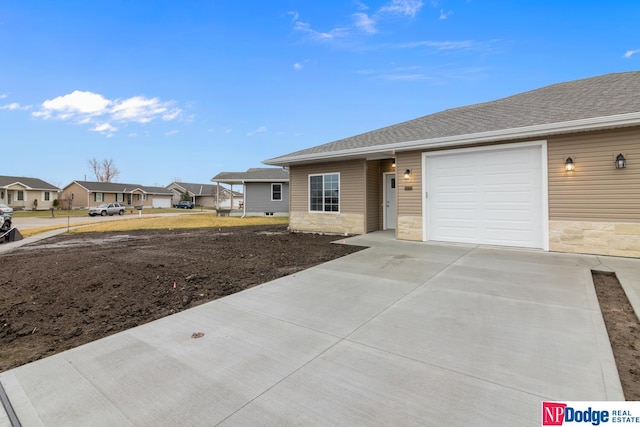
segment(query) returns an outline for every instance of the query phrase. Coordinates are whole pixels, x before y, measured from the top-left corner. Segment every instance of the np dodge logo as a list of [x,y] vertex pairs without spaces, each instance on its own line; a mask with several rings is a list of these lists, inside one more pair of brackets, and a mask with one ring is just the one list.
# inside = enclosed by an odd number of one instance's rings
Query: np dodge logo
[[640,402],[613,402],[609,401],[599,402],[595,401],[593,402],[542,402],[542,426],[560,426],[572,424],[577,424],[598,426],[602,424],[631,424],[640,425],[640,416],[634,416],[640,407]]

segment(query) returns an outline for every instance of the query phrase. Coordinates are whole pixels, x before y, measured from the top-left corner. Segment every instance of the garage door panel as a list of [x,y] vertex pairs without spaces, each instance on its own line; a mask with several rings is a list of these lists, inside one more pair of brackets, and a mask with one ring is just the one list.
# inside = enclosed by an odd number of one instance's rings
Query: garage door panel
[[542,247],[542,153],[540,145],[493,150],[440,154],[426,157],[426,189],[428,193],[426,217],[430,240],[507,245],[511,246]]

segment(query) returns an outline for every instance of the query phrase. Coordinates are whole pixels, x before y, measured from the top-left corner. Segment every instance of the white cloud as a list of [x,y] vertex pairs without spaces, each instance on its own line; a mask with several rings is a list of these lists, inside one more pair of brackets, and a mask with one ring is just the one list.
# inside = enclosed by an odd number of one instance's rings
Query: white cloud
[[469,49],[475,46],[475,42],[471,40],[451,41],[435,41],[425,40],[427,41],[406,42],[386,44],[373,47],[376,48],[406,49],[411,49],[423,47],[431,48],[442,51],[455,50],[460,50]]
[[97,124],[92,128],[89,130],[107,135],[111,135],[116,132],[119,128],[115,127],[108,123],[99,123],[101,124]]
[[247,133],[247,136],[252,136],[261,133],[266,133],[267,131],[267,127],[263,126],[259,126],[258,128],[253,131]]
[[626,52],[623,56],[625,58],[630,58],[634,55],[640,53],[640,49],[635,49],[637,50],[630,50]]
[[379,12],[384,12],[403,15],[409,16],[413,17],[422,7],[423,3],[419,0],[394,0],[380,8]]
[[293,66],[294,70],[302,70],[304,67],[304,65],[300,63],[294,63]]
[[446,11],[446,12],[442,9],[441,8],[439,18],[440,20],[444,20],[446,19],[454,13],[451,11]]
[[422,0],[391,0],[385,4],[372,14],[363,12],[369,9],[367,5],[358,0],[354,0],[354,8],[359,11],[352,14],[353,22],[344,26],[338,26],[328,31],[320,31],[315,29],[307,22],[301,21],[298,12],[288,12],[292,17],[294,24],[294,30],[305,33],[312,39],[325,42],[342,40],[357,33],[364,33],[370,35],[377,34],[378,30],[377,26],[398,16],[404,16],[413,17],[419,12],[423,5]]
[[358,0],[354,0],[354,4],[358,10],[368,10],[369,8],[367,5],[362,2],[361,2]]
[[165,136],[171,136],[176,134],[180,132],[177,130],[171,130],[166,132],[165,131]]
[[8,97],[8,94],[3,93],[1,94],[0,95],[0,99],[4,99]]
[[430,77],[424,74],[415,73],[413,74],[386,74],[381,77],[388,80],[402,80],[409,81],[422,80],[426,80],[430,78]]
[[105,114],[112,101],[108,100],[101,95],[90,92],[85,92],[76,90],[70,94],[58,97],[51,100],[47,100],[42,103],[41,110],[32,114],[36,117],[40,117],[46,119],[52,118],[65,119],[75,116],[79,116],[84,117]]
[[13,103],[8,104],[0,106],[0,110],[27,110],[31,108],[31,106],[24,106],[18,103],[13,102]]
[[292,21],[296,22],[299,18],[299,13],[296,11],[291,11],[286,13],[288,14],[286,15],[291,15],[292,17]]
[[38,111],[32,113],[33,117],[45,119],[54,119],[68,121],[79,124],[94,126],[89,130],[110,135],[119,129],[109,123],[116,122],[124,124],[131,123],[138,123],[145,124],[157,119],[168,121],[177,119],[183,112],[175,106],[173,101],[162,101],[158,98],[147,98],[143,96],[135,96],[124,99],[109,99],[100,94],[87,91],[76,90],[69,94],[57,97],[43,102]]
[[171,108],[172,102],[162,102],[157,98],[146,98],[142,96],[136,96],[120,101],[116,101],[110,112],[111,116],[116,120],[130,122],[147,123],[160,116],[164,120],[170,120],[174,119],[179,115],[180,110]]
[[373,34],[377,33],[376,24],[375,20],[365,13],[354,13],[355,23],[355,27],[365,32],[366,33]]
[[343,38],[349,35],[349,31],[348,28],[342,27],[337,27],[327,32],[318,31],[312,28],[308,23],[300,21],[296,21],[294,26],[294,30],[300,31],[307,34],[316,40],[323,41]]

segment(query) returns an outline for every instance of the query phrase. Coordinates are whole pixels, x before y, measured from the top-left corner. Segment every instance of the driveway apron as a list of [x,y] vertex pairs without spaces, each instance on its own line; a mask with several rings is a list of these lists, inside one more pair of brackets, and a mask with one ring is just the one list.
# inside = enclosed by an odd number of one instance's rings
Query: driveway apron
[[[0,374],[0,381],[22,425],[68,426],[249,425],[540,425],[542,400],[624,400],[623,394],[589,270],[601,263],[597,257],[467,245],[400,242],[383,232],[339,240],[343,243],[365,245],[368,249]],[[0,408],[0,426],[11,424]],[[639,261],[625,265],[640,272]],[[205,333],[201,338],[191,338],[194,332]]]

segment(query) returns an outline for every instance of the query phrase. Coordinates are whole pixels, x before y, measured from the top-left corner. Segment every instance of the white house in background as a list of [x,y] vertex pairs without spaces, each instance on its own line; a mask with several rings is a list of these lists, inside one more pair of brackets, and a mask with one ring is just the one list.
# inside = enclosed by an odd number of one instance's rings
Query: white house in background
[[53,205],[53,201],[58,198],[59,188],[42,180],[36,178],[8,176],[0,176],[0,203],[5,204],[15,209],[22,209],[26,208],[31,209],[35,207],[34,201],[37,201],[37,209],[50,209]]
[[238,184],[243,185],[244,203],[242,211],[243,216],[289,216],[289,174],[287,170],[280,168],[251,168],[244,172],[222,172],[212,178],[213,182],[228,184],[232,186]]
[[243,206],[244,195],[239,192],[233,191],[227,188],[213,184],[188,183],[184,182],[173,182],[165,187],[173,193],[173,204],[176,204],[183,199],[185,192],[196,206],[209,207],[214,207],[218,206],[222,209],[230,209],[233,202],[233,209],[239,209]]

